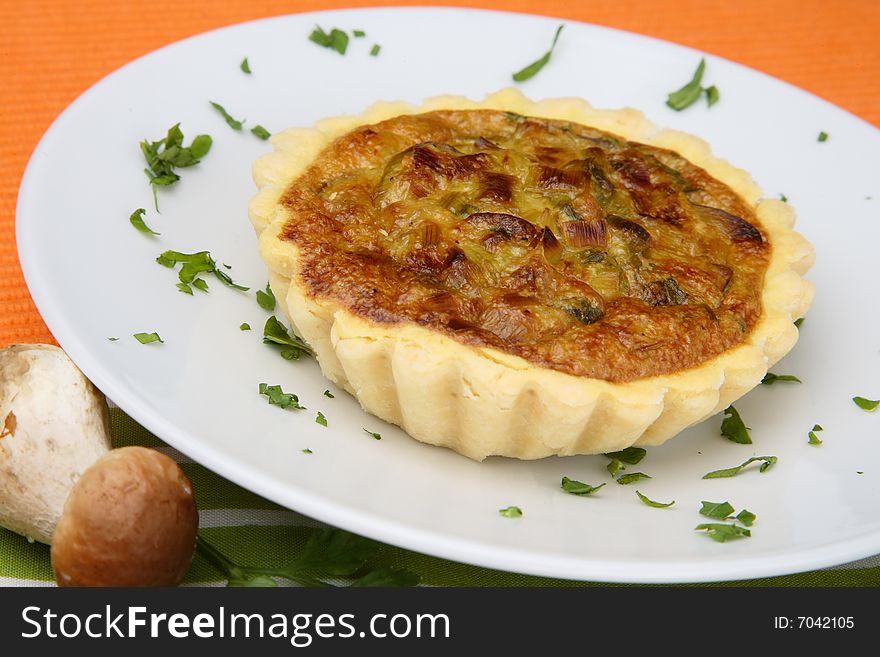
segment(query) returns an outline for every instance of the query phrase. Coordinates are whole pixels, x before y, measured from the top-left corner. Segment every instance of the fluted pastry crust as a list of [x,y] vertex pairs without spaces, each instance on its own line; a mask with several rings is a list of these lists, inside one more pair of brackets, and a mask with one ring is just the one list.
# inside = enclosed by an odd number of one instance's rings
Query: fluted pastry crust
[[[768,368],[791,349],[798,336],[792,321],[805,313],[813,297],[813,286],[800,278],[813,263],[813,247],[793,229],[794,213],[786,203],[764,198],[748,174],[712,156],[704,141],[677,131],[657,130],[636,110],[601,111],[578,99],[547,100],[533,103],[511,88],[492,95],[480,103],[449,95],[429,100],[419,108],[400,103],[378,103],[361,116],[326,119],[309,129],[289,129],[272,137],[275,150],[256,161],[253,174],[260,191],[251,202],[250,216],[259,237],[261,255],[270,269],[270,283],[287,317],[314,349],[325,376],[355,395],[366,410],[397,425],[422,442],[445,446],[477,460],[494,454],[529,459],[557,455],[609,452],[633,445],[656,445],[718,411],[758,384]],[[360,125],[375,123],[396,116],[443,109],[498,109],[530,116],[570,121],[607,131],[630,140],[675,151],[733,189],[754,212],[771,247],[761,298],[763,313],[741,343],[692,368],[623,382],[574,375],[541,366],[503,350],[456,341],[441,332],[409,322],[379,323],[357,314],[330,297],[312,293],[298,272],[299,248],[293,241],[280,237],[292,214],[281,202],[284,191],[331,141]]]

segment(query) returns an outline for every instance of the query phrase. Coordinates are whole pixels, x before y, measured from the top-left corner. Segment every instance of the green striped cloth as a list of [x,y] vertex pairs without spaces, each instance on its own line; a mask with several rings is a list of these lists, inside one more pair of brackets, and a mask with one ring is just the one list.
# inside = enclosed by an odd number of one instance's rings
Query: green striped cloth
[[[158,449],[178,460],[198,493],[201,532],[209,541],[237,563],[268,568],[284,566],[298,553],[313,532],[325,525],[295,512],[283,508],[227,481],[198,464],[190,461],[141,427],[118,408],[111,411],[115,446],[139,445]],[[425,586],[610,586],[603,583],[582,582],[536,577],[481,568],[436,558],[390,546],[383,546],[371,564],[403,567],[419,574]],[[48,547],[25,539],[7,530],[0,529],[0,585],[36,586],[54,583]],[[708,586],[880,586],[880,556],[836,568],[773,578],[713,584]],[[224,584],[222,575],[197,554],[184,583],[194,585]]]

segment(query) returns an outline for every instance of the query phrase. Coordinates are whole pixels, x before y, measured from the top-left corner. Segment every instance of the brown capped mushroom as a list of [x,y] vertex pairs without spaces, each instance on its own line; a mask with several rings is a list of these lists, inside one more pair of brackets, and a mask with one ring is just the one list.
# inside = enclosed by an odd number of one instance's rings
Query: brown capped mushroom
[[0,350],[0,525],[37,541],[49,543],[70,489],[84,471],[111,448],[109,416],[105,398],[83,375],[61,349],[51,344],[11,345]]
[[198,516],[190,482],[174,460],[154,450],[138,447],[126,447],[109,452],[88,469],[71,490],[53,538],[52,563],[58,586],[173,586],[179,584],[186,572],[194,554],[198,524]]

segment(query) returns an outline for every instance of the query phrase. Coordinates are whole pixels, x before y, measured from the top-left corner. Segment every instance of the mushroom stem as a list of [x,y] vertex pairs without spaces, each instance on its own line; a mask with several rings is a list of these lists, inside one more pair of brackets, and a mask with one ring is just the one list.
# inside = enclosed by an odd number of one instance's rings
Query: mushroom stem
[[86,469],[111,448],[108,408],[104,397],[85,377],[61,349],[50,344],[11,345],[0,350],[0,499],[0,525],[40,542],[50,543],[69,491]]

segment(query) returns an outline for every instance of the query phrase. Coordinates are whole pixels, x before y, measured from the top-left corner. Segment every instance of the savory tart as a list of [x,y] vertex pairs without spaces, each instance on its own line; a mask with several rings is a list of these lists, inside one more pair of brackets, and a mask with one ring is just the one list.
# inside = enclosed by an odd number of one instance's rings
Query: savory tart
[[769,367],[790,350],[798,337],[793,321],[805,313],[813,297],[813,286],[800,278],[813,263],[813,247],[792,229],[795,215],[787,204],[765,198],[747,174],[712,156],[704,141],[682,133],[656,129],[636,110],[600,111],[575,98],[532,102],[509,88],[479,103],[456,97],[437,97],[419,107],[381,102],[361,116],[323,120],[311,129],[290,129],[273,137],[274,152],[257,160],[253,173],[260,190],[249,207],[274,292],[294,328],[312,346],[325,376],[354,395],[366,410],[401,427],[418,440],[450,448],[476,460],[495,454],[521,458],[608,452],[634,445],[656,445],[719,411],[759,383]]

